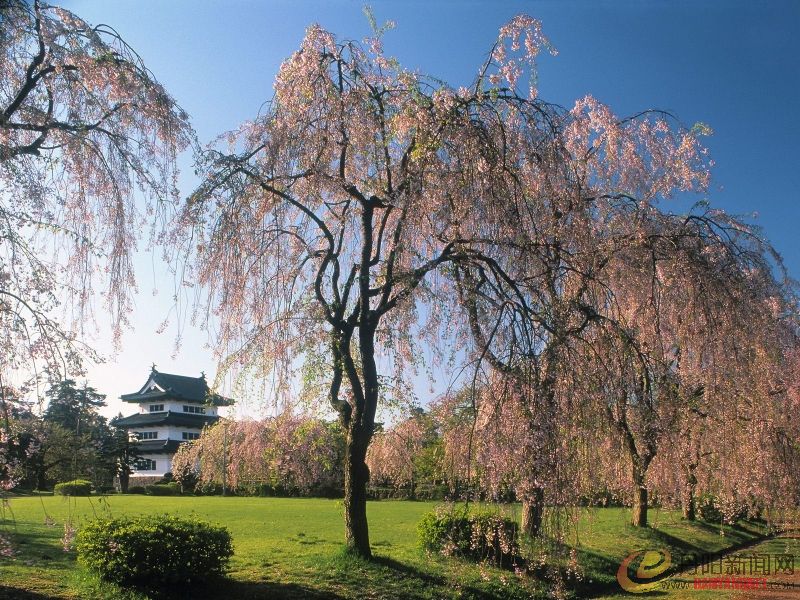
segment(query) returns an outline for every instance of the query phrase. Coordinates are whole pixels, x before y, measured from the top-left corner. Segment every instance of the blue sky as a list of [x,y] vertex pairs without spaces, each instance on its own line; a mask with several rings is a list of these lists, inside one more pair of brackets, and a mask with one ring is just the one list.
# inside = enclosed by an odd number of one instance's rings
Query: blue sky
[[[715,131],[707,141],[716,164],[710,198],[712,204],[735,214],[750,215],[785,258],[791,274],[800,278],[800,247],[795,230],[800,226],[800,208],[796,181],[800,167],[800,114],[797,107],[800,79],[800,2],[790,0],[761,2],[732,0],[577,1],[563,0],[481,2],[466,0],[428,1],[407,0],[402,2],[370,2],[378,21],[393,19],[397,26],[384,37],[385,50],[405,65],[438,77],[456,86],[470,83],[503,22],[522,12],[538,18],[560,55],[541,59],[538,88],[541,98],[567,106],[589,92],[623,116],[647,108],[667,109],[689,125],[702,120]],[[272,83],[281,61],[297,48],[307,26],[315,21],[343,38],[361,39],[370,32],[361,1],[291,1],[81,0],[62,4],[91,23],[111,24],[138,51],[153,72],[191,116],[200,139],[204,142],[254,116],[272,93]],[[171,282],[155,258],[143,256],[140,261],[140,294],[133,319],[136,329],[123,338],[123,349],[116,362],[89,369],[89,381],[110,398],[109,415],[127,409],[113,399],[143,384],[152,361],[162,370],[187,374],[214,371],[214,361],[204,334],[187,327],[181,351],[173,359],[174,327],[159,336],[154,332],[170,307]],[[193,185],[190,167],[181,179],[187,194]],[[244,409],[256,413],[255,405]]]

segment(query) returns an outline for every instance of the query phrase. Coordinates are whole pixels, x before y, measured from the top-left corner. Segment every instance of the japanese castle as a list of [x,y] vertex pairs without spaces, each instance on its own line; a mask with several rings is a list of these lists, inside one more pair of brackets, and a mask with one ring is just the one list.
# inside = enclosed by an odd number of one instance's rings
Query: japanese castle
[[218,408],[233,405],[233,400],[210,392],[204,374],[196,378],[159,372],[153,364],[148,380],[138,392],[120,396],[123,401],[140,405],[138,413],[115,421],[115,425],[125,429],[138,440],[136,451],[142,458],[138,460],[131,475],[137,477],[161,477],[171,470],[172,458],[181,443],[199,438],[203,427],[214,423],[219,419]]

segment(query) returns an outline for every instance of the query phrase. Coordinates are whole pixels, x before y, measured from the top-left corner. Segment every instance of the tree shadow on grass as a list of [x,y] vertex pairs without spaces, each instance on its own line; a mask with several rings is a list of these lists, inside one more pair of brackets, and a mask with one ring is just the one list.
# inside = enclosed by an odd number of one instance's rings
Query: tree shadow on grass
[[[393,597],[411,600],[423,600],[431,597],[431,588],[444,587],[449,585],[445,578],[429,575],[412,566],[384,557],[377,557],[370,561],[378,567],[392,571],[391,575],[376,580],[369,577],[377,573],[356,574],[361,580],[342,580],[343,588],[342,594],[295,583],[283,583],[276,581],[240,581],[229,579],[222,579],[195,586],[176,588],[151,589],[133,588],[153,600],[216,600],[225,599],[248,600],[341,600],[357,597],[372,597],[374,592],[380,597]],[[462,596],[471,600],[499,600],[505,596],[468,585],[460,585]],[[10,600],[17,597],[12,595],[7,598],[0,596],[0,600]],[[29,600],[41,600],[37,595]]]
[[[295,583],[283,583],[272,581],[253,582],[230,580],[223,580],[186,595],[185,598],[195,600],[218,600],[222,598],[249,600],[340,600],[345,597],[331,592],[315,589]],[[163,598],[175,598],[175,596],[166,596]]]
[[0,586],[0,600],[53,600],[58,597],[50,596],[35,592],[31,592],[23,589],[1,585]]
[[[669,548],[672,554],[672,566],[668,572],[670,576],[708,561],[712,561],[729,554],[738,552],[762,542],[768,538],[761,536],[753,538],[753,533],[739,526],[730,526],[725,528],[733,544],[719,551],[710,551],[700,543],[691,543],[658,529],[648,528],[648,541],[643,540],[643,548],[657,550]],[[590,551],[578,549],[579,563],[584,566],[591,565],[594,572],[608,573],[612,575],[603,581],[588,582],[583,581],[573,588],[579,597],[595,597],[613,593],[623,593],[615,578],[619,564],[608,557]],[[699,528],[717,533],[720,527],[698,521],[692,523]],[[663,596],[666,592],[652,591],[647,596]]]
[[[388,579],[393,579],[397,587],[385,589],[388,593],[397,592],[392,597],[400,597],[413,600],[444,596],[444,590],[448,589],[453,585],[453,581],[439,575],[432,574],[410,564],[404,563],[388,557],[373,555],[369,562],[385,572],[377,573],[385,583]],[[460,596],[472,600],[497,600],[512,597],[519,597],[519,593],[511,596],[512,591],[508,589],[482,589],[460,581],[459,588]],[[437,588],[442,590],[441,594],[430,593]]]
[[[677,567],[682,568],[690,566],[698,561],[714,560],[719,557],[739,551],[760,543],[772,536],[761,536],[751,537],[753,534],[745,535],[746,530],[738,528],[728,530],[727,536],[732,543],[721,550],[711,551],[704,547],[702,543],[692,544],[660,530],[651,530],[651,539],[655,542],[654,547],[659,543],[665,546],[669,546],[679,551],[678,555],[673,557],[673,564]],[[703,524],[699,527],[717,532],[720,531],[707,524]]]
[[722,529],[726,536],[734,540],[738,543],[746,543],[753,538],[762,539],[762,535],[744,527],[738,523],[731,525],[722,525],[699,520],[689,522],[697,528],[713,534],[719,535]]
[[59,541],[50,534],[26,532],[24,533],[17,533],[12,536],[13,543],[21,553],[21,557],[25,560],[42,561],[47,561],[48,569],[71,569],[74,565],[74,555],[63,551]]
[[393,571],[401,576],[413,579],[429,584],[442,586],[447,584],[445,578],[427,573],[411,565],[403,563],[391,558],[383,556],[373,556],[370,562],[384,567]]
[[[194,585],[190,585],[178,587],[166,587],[157,589],[138,587],[131,588],[153,600],[218,600],[222,599],[261,600],[343,600],[343,597],[334,593],[316,589],[295,583],[283,583],[272,581],[239,581],[225,578]],[[7,600],[1,596],[0,600]]]

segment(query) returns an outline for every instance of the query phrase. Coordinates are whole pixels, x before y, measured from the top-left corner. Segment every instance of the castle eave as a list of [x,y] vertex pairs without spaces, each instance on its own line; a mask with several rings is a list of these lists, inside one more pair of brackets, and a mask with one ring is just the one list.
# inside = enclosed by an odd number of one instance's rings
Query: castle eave
[[135,452],[141,455],[165,453],[166,454],[174,454],[180,445],[185,442],[178,440],[169,439],[165,440],[146,440],[137,442],[135,448]]
[[143,427],[161,425],[167,426],[171,425],[196,428],[201,429],[205,426],[215,423],[219,418],[219,416],[213,415],[206,415],[187,413],[168,411],[163,412],[147,413],[141,413],[115,420],[111,423],[117,427],[128,429],[138,427]]

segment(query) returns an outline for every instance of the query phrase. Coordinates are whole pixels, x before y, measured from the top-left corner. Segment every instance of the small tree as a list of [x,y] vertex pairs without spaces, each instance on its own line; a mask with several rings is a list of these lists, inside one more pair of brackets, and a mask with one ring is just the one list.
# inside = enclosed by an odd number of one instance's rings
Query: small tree
[[11,487],[18,485],[22,487],[33,488],[36,484],[36,457],[40,443],[41,424],[39,417],[33,413],[31,403],[24,400],[21,393],[14,388],[0,385],[0,415],[2,415],[2,431],[3,441],[0,445],[0,485]]
[[127,429],[119,427],[115,424],[116,420],[121,419],[123,414],[119,414],[111,423],[111,435],[107,437],[101,449],[101,456],[111,470],[119,479],[121,493],[127,493],[130,477],[136,464],[142,457],[137,450],[137,444],[135,440],[131,439],[131,435]]
[[42,417],[38,445],[29,457],[40,471],[38,479],[40,485],[77,478],[89,478],[96,487],[108,486],[117,473],[119,454],[127,452],[123,444],[127,441],[125,432],[113,432],[104,417],[97,412],[99,408],[105,406],[105,397],[87,384],[78,387],[73,380],[66,380],[49,388],[46,393],[49,403]]

